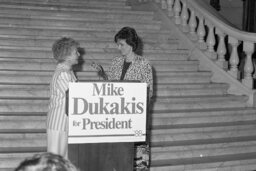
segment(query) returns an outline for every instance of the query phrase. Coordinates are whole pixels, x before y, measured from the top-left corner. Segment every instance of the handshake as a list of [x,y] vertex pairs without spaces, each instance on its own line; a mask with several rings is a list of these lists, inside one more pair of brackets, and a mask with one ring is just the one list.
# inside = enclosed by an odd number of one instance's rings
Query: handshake
[[94,63],[96,62],[92,62],[91,66],[98,71],[98,75],[104,79],[104,80],[108,80],[108,77],[102,66],[99,64]]

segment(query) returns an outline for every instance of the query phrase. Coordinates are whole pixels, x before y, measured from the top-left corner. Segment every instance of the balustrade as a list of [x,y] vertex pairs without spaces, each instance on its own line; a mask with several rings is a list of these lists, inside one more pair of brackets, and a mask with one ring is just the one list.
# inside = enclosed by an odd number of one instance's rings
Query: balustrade
[[[222,69],[238,80],[243,84],[249,88],[253,88],[253,77],[256,77],[255,68],[256,64],[252,62],[255,61],[252,57],[255,52],[256,34],[252,34],[251,37],[247,35],[248,33],[238,30],[230,26],[221,26],[223,25],[216,17],[209,15],[204,15],[208,12],[204,10],[203,11],[195,0],[150,0],[154,2],[160,3],[160,7],[165,10],[167,10],[167,14],[169,17],[174,19],[174,23],[179,26],[184,33],[187,34],[188,38],[196,43],[198,48],[202,50],[206,55]],[[241,50],[239,52],[238,48],[241,43],[243,45]],[[241,56],[244,52],[245,57]],[[238,66],[244,63],[244,66]],[[240,60],[246,60],[244,62]]]

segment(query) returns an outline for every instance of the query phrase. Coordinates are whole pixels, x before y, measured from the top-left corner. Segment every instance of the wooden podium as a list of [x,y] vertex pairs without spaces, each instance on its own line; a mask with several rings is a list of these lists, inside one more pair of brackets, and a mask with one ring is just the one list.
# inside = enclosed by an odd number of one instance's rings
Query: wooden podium
[[[132,82],[126,83],[113,82],[107,83],[92,83],[71,83],[69,86],[69,105],[67,105],[69,110],[69,133],[68,158],[74,165],[82,171],[133,171],[134,165],[134,156],[135,152],[134,147],[134,142],[138,142],[145,141],[146,131],[147,89],[146,83],[136,83]],[[94,103],[97,108],[89,109]]]
[[82,171],[132,171],[133,169],[134,153],[134,143],[126,142],[128,143],[105,143],[83,144],[69,144],[68,151],[68,156],[72,163]]

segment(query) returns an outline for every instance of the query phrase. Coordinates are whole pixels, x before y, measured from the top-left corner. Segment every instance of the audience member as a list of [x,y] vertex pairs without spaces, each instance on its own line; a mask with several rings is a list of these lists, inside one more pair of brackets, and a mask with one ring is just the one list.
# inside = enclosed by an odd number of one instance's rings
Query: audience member
[[20,163],[18,167],[14,170],[17,171],[78,171],[78,170],[70,161],[65,159],[61,156],[56,154],[50,153],[40,153],[42,154],[37,154],[30,158],[26,159]]

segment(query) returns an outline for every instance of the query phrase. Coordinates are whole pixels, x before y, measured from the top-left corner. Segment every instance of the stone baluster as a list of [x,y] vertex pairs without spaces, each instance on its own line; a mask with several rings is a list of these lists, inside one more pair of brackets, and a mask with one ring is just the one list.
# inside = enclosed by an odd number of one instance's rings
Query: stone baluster
[[188,19],[188,15],[187,2],[188,1],[184,0],[183,3],[181,14],[181,27],[183,32],[187,32],[189,31],[188,22],[187,24]]
[[181,24],[181,16],[180,18],[181,7],[180,0],[175,0],[174,7],[174,12],[175,24]]
[[237,79],[240,79],[240,74],[238,70],[239,59],[237,49],[239,43],[237,39],[232,37],[229,37],[228,41],[231,45],[232,49],[229,61],[230,68],[228,72],[230,75]]
[[218,43],[217,52],[217,59],[216,64],[223,69],[226,70],[228,69],[228,64],[226,60],[225,61],[225,56],[227,52],[226,46],[225,43],[225,34],[220,30],[216,28],[216,34],[217,34],[219,39]]
[[254,59],[256,58],[252,59],[253,67],[254,68],[253,79],[256,79],[256,59]]
[[197,30],[198,40],[197,44],[199,48],[203,50],[207,48],[207,46],[204,39],[206,34],[204,22],[204,19],[201,17],[199,17],[199,24]]
[[196,41],[197,39],[197,35],[195,31],[196,31],[197,23],[195,15],[195,13],[194,9],[190,8],[190,12],[189,25],[189,31],[190,29],[188,36],[191,40]]
[[167,0],[161,0],[161,8],[163,9],[167,9]]
[[244,42],[243,45],[243,49],[246,55],[246,57],[244,69],[244,78],[242,79],[242,83],[246,86],[250,88],[253,88],[253,84],[252,73],[254,69],[253,70],[252,55],[253,54],[255,49],[254,48],[254,43],[250,42]]
[[215,43],[216,43],[214,31],[214,26],[210,23],[206,24],[208,25],[208,33],[206,41],[207,43],[207,52],[206,52],[210,59],[215,60],[217,59],[217,55],[214,49]]
[[168,15],[170,17],[174,16],[173,7],[174,0],[167,0],[167,3]]

